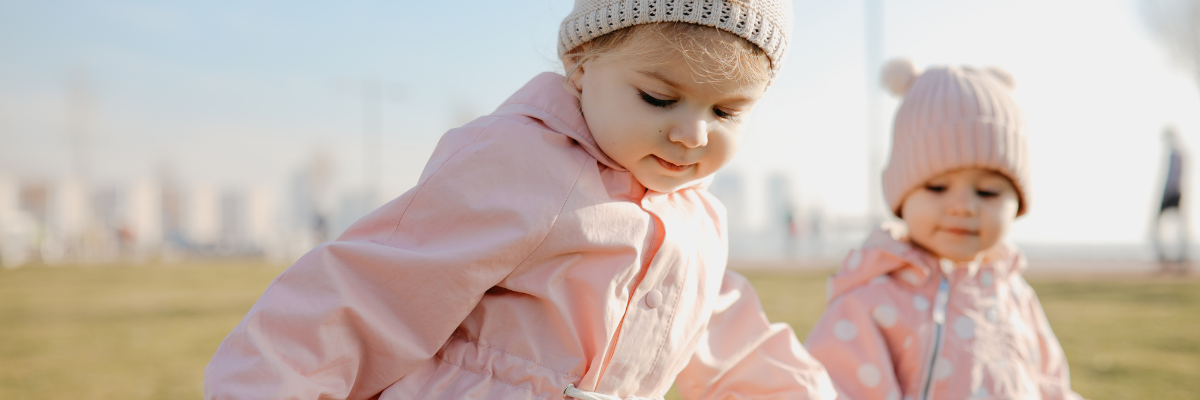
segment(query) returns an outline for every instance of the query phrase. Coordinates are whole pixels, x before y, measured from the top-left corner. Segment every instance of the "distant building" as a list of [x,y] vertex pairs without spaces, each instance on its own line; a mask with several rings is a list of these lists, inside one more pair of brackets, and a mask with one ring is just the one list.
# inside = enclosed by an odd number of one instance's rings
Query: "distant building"
[[49,264],[55,264],[86,259],[85,236],[92,223],[92,208],[90,190],[80,178],[65,178],[57,181],[47,189],[46,198],[46,232],[40,243],[40,256],[42,261]]
[[217,245],[221,235],[220,195],[214,187],[208,184],[195,184],[186,192],[183,203],[183,225],[184,239],[188,248],[211,249]]
[[132,237],[132,250],[137,258],[146,257],[162,246],[164,237],[164,217],[165,213],[163,207],[164,197],[163,188],[156,182],[146,179],[137,181],[126,188],[126,194],[124,200],[123,225],[129,232]]
[[32,260],[37,240],[37,221],[27,212],[21,209],[20,187],[15,178],[0,170],[0,267],[9,268],[20,266]]
[[248,189],[246,203],[247,210],[246,221],[246,238],[249,245],[265,252],[270,248],[278,246],[280,230],[278,224],[280,217],[277,196],[273,191],[264,186],[256,186]]
[[713,183],[709,188],[709,192],[719,199],[728,211],[728,228],[731,233],[739,235],[747,233],[750,229],[750,217],[747,197],[748,189],[743,175],[737,171],[721,170],[715,174]]

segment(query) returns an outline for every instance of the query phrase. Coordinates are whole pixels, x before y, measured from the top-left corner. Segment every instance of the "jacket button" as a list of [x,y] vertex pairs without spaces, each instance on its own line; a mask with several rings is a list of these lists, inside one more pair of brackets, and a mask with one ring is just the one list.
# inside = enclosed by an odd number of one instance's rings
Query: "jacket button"
[[663,297],[660,291],[656,290],[650,290],[645,296],[645,301],[647,306],[652,309],[659,307],[662,303]]

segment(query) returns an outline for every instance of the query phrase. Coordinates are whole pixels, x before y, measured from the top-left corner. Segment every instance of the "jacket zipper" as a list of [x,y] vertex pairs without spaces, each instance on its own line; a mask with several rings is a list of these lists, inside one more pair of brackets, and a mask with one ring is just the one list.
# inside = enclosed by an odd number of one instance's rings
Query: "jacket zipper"
[[932,316],[935,324],[935,333],[933,347],[926,370],[926,374],[921,396],[921,400],[929,400],[931,395],[931,388],[935,365],[940,353],[943,339],[949,291],[949,285],[945,276],[942,276],[940,281],[935,299],[935,303]]

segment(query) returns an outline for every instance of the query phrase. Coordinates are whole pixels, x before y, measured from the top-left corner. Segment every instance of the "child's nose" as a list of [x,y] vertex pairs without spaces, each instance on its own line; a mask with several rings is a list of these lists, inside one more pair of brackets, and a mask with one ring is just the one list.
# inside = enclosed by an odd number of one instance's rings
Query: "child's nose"
[[964,190],[959,190],[953,192],[948,203],[948,212],[953,215],[963,215],[967,216],[974,215],[978,206],[976,196],[974,196],[973,192]]
[[678,143],[688,148],[695,148],[707,145],[707,122],[701,118],[683,121],[670,130],[668,139],[673,142]]

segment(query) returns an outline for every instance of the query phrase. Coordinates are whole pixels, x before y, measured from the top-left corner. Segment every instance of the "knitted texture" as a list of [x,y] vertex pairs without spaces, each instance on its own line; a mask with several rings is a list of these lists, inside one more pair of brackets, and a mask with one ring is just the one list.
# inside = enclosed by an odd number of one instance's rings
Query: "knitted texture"
[[763,49],[771,62],[771,76],[775,77],[782,64],[791,32],[791,21],[792,9],[790,0],[576,0],[573,11],[565,18],[560,27],[558,50],[560,57],[580,45],[608,33],[634,25],[659,22],[682,22],[715,27],[735,34]]
[[1018,217],[1029,209],[1029,186],[1030,172],[1026,139],[1026,125],[1022,112],[1011,97],[1012,77],[998,69],[975,69],[967,67],[934,67],[917,76],[915,69],[908,85],[897,85],[895,76],[898,65],[889,64],[891,71],[885,68],[889,88],[906,90],[893,125],[893,143],[889,162],[883,173],[884,196],[897,217],[907,195],[926,181],[941,174],[958,169],[975,167],[997,171],[1012,181],[1020,202]]

